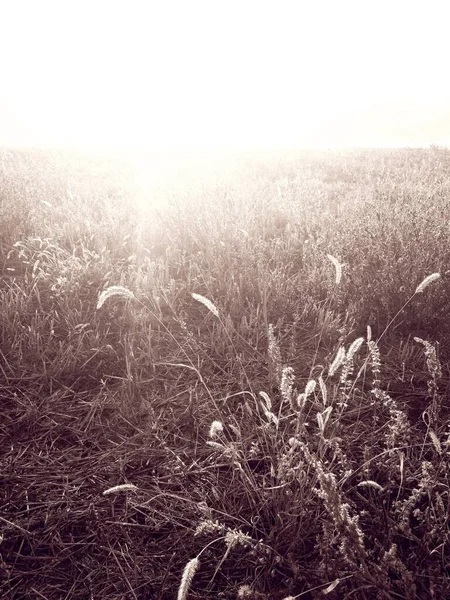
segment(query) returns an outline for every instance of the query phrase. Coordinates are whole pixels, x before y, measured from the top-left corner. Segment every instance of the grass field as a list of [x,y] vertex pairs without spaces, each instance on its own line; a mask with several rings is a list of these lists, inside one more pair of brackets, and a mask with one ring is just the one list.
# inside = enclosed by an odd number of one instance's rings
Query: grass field
[[319,599],[441,599],[450,597],[449,495],[450,225],[450,149],[423,149],[316,152],[283,158],[247,159],[181,186],[169,179],[152,192],[152,208],[146,211],[146,197],[132,169],[118,158],[92,160],[77,154],[3,149],[0,154],[0,374],[1,384],[0,597],[20,600]]

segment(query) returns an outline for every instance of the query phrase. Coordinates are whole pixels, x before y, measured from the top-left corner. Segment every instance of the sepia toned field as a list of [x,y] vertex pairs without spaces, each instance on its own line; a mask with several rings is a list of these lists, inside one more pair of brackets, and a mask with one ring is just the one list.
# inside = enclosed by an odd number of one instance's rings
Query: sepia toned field
[[429,149],[320,151],[238,158],[211,164],[180,162],[176,168],[115,156],[107,159],[70,152],[1,149],[0,154],[0,534],[1,598],[60,600],[279,599],[442,599],[450,596],[449,496],[450,410],[450,150],[433,146]]

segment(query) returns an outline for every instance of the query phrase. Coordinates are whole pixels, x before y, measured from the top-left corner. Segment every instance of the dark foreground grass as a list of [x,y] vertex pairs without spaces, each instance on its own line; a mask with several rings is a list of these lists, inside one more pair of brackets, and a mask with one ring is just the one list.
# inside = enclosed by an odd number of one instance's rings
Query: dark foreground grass
[[450,597],[449,502],[449,298],[450,151],[435,149],[305,154],[297,159],[244,161],[240,167],[181,189],[170,186],[153,194],[166,197],[166,208],[143,212],[135,201],[142,194],[127,163],[51,153],[3,150],[0,156],[0,367],[1,389],[0,593],[10,599],[227,599],[346,598],[421,599]]

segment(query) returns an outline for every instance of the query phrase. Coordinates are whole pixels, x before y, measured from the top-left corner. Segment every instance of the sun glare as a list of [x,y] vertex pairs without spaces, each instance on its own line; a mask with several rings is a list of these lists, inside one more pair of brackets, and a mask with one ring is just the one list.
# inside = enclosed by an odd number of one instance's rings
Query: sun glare
[[8,59],[2,67],[3,94],[0,100],[0,143],[21,145],[143,149],[196,153],[247,147],[270,146],[326,147],[359,145],[406,145],[439,143],[450,138],[449,110],[450,84],[446,76],[446,19],[439,19],[439,7],[430,2],[425,13],[419,4],[381,2],[374,8],[358,1],[330,2],[228,2],[224,4],[206,1],[114,4],[101,1],[70,4],[45,0],[35,4],[19,1],[2,6],[0,48]]

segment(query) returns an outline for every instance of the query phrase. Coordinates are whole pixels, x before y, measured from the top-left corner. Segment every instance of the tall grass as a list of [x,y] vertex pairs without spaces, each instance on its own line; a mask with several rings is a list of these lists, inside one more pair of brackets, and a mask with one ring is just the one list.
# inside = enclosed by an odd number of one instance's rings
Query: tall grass
[[448,506],[449,502],[448,298],[449,151],[435,149],[302,154],[298,159],[244,163],[233,171],[168,194],[167,206],[147,213],[135,201],[138,195],[131,166],[107,161],[93,163],[54,153],[2,151],[0,163],[0,303],[0,371],[3,400],[1,463],[4,480],[1,497],[3,597],[86,598],[246,598],[253,599],[322,598],[444,598],[449,596]]

